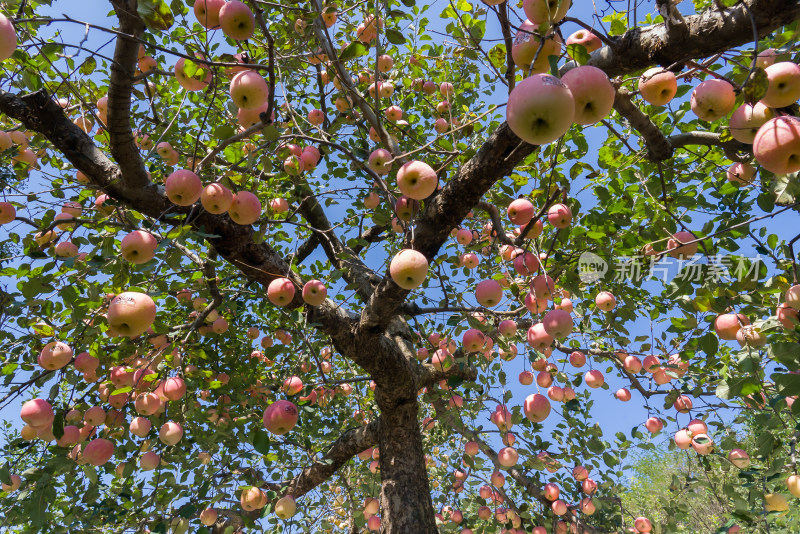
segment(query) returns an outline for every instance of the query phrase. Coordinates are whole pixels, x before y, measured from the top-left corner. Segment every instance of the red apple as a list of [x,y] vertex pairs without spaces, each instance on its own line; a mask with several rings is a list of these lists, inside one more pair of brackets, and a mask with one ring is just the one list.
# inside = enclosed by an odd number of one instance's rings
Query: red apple
[[732,85],[726,81],[714,78],[702,82],[694,89],[690,101],[691,109],[700,119],[711,122],[719,119],[727,115],[732,110],[735,103],[736,96]]
[[269,95],[269,88],[264,78],[257,72],[253,70],[246,70],[236,74],[230,82],[230,94],[234,104],[241,109],[253,110],[261,107],[267,102]]
[[327,296],[327,288],[320,280],[309,280],[304,286],[302,292],[302,299],[308,304],[312,306],[320,306],[325,300]]
[[750,459],[748,454],[743,450],[738,448],[734,448],[729,452],[728,456],[728,460],[735,466],[740,469],[747,469],[750,465]]
[[84,460],[95,466],[99,466],[103,465],[109,461],[113,455],[114,451],[114,444],[108,440],[103,438],[99,438],[93,440],[84,446],[82,453]]
[[488,279],[477,283],[475,294],[477,302],[481,305],[487,307],[492,307],[497,305],[502,299],[503,294],[501,285],[495,280],[491,279]]
[[385,175],[391,170],[393,157],[389,151],[385,149],[380,148],[375,150],[369,155],[368,167],[380,175]]
[[279,400],[269,405],[263,415],[263,424],[266,429],[277,435],[282,435],[292,430],[297,423],[299,413],[296,406],[291,402],[284,400]]
[[155,237],[148,232],[141,230],[135,230],[124,237],[121,242],[121,254],[124,259],[135,264],[144,264],[154,257],[158,243]]
[[219,13],[225,2],[225,0],[196,0],[193,7],[195,16],[200,24],[204,27],[210,29],[218,28],[220,24],[219,17]]
[[181,169],[175,171],[169,175],[166,181],[165,186],[166,195],[172,203],[181,206],[190,206],[199,200],[203,190],[202,182],[198,176],[192,171],[185,169]]
[[55,414],[52,407],[48,401],[38,398],[25,402],[21,408],[20,416],[23,421],[32,427],[36,428],[49,427],[53,422]]
[[790,61],[782,61],[769,66],[765,69],[769,80],[769,85],[766,94],[761,100],[762,103],[771,108],[781,108],[786,107],[796,102],[800,97],[800,66]]
[[526,199],[519,198],[511,202],[507,210],[507,215],[512,223],[523,226],[528,224],[533,217],[535,209],[532,203]]
[[233,196],[230,190],[220,183],[213,183],[206,186],[201,193],[200,201],[206,211],[213,214],[221,214],[227,212],[233,201]]
[[556,309],[549,311],[542,320],[542,323],[546,332],[554,338],[559,339],[567,337],[572,331],[574,326],[573,320],[570,314],[562,310]]
[[774,117],[774,112],[760,101],[754,105],[744,103],[735,110],[731,116],[729,122],[729,128],[733,138],[743,143],[752,144],[760,127],[769,120]]
[[174,446],[183,438],[183,430],[180,424],[171,421],[165,423],[159,430],[159,440],[167,446]]
[[695,255],[699,246],[699,242],[691,243],[697,239],[691,232],[683,231],[678,231],[667,242],[667,248],[670,249],[669,255],[674,258],[679,259],[689,258]]
[[551,409],[550,401],[543,395],[537,393],[528,396],[525,400],[523,410],[525,415],[530,421],[538,423],[544,421],[549,416]]
[[398,170],[397,177],[397,186],[404,195],[415,200],[423,200],[427,198],[436,190],[438,183],[438,177],[435,171],[427,164],[418,160],[413,160],[406,163]]
[[572,44],[583,45],[586,51],[590,53],[602,47],[602,42],[599,37],[592,32],[584,29],[580,29],[569,36],[566,42],[567,47]]
[[714,328],[720,339],[727,340],[735,340],[738,332],[742,327],[750,324],[748,318],[742,314],[737,314],[730,313],[720,315],[715,319]]
[[73,350],[66,344],[61,342],[53,341],[44,346],[38,358],[39,365],[45,369],[53,371],[63,368],[72,360],[73,354]]
[[751,184],[756,172],[756,168],[749,164],[737,162],[730,166],[726,172],[726,176],[727,180],[737,186],[747,185]]
[[241,191],[233,195],[232,203],[228,210],[228,214],[233,221],[240,225],[249,225],[255,223],[260,217],[262,209],[261,203],[256,195],[248,191]]
[[4,15],[0,13],[0,61],[7,59],[13,54],[17,47],[17,37],[15,29],[10,20]]
[[572,218],[572,213],[570,209],[567,205],[558,203],[553,205],[549,208],[547,216],[548,218],[548,222],[558,229],[565,229],[571,224]]
[[212,79],[212,73],[210,67],[204,63],[197,62],[197,61],[180,58],[176,63],[174,69],[174,73],[179,85],[188,91],[200,91],[206,88]]
[[[512,58],[515,64],[527,75],[529,71],[533,74],[546,73],[549,69],[549,56],[559,56],[561,52],[561,37],[556,33],[547,31],[546,27],[540,27],[529,20],[524,20],[515,36],[512,47]],[[547,32],[543,43],[540,34]]]

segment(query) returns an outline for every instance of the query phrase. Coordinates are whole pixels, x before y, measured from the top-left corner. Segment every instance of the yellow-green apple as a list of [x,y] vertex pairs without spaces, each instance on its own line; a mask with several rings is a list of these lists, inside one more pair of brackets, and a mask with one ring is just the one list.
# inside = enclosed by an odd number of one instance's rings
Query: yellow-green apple
[[244,3],[238,0],[230,0],[222,6],[219,12],[219,24],[224,34],[234,40],[247,40],[253,35],[255,27],[255,18],[250,8]]
[[368,165],[373,171],[380,175],[385,175],[391,170],[393,157],[389,151],[382,148],[380,148],[373,151],[369,156]]
[[4,15],[0,13],[0,61],[7,59],[13,54],[17,46],[17,37],[15,29],[10,20]]
[[124,292],[116,296],[109,305],[107,316],[109,327],[120,335],[134,338],[145,332],[154,322],[156,315],[156,306],[153,300],[146,293]]
[[269,88],[263,77],[257,72],[252,69],[237,73],[231,80],[229,90],[233,102],[238,108],[250,110],[256,109],[261,107],[266,103],[269,96]]
[[528,330],[526,336],[526,340],[529,345],[536,350],[541,351],[548,349],[553,343],[554,339],[545,329],[543,324],[540,322],[531,326]]
[[234,195],[230,208],[228,210],[228,214],[235,223],[242,225],[250,225],[257,221],[261,215],[262,207],[260,202],[256,195],[248,191],[240,191]]
[[769,120],[774,117],[774,112],[760,101],[754,105],[744,103],[735,110],[731,116],[729,122],[729,128],[733,138],[743,143],[752,144],[760,127]]
[[[540,32],[538,25],[526,20],[520,26],[515,36],[512,47],[512,58],[515,64],[522,70],[524,75],[533,74],[546,73],[549,69],[549,56],[559,56],[561,52],[562,40],[556,32],[547,32],[546,28]],[[544,31],[547,35],[541,35]]]
[[233,201],[233,196],[230,190],[225,186],[219,183],[213,183],[206,186],[203,190],[200,197],[201,203],[206,211],[213,214],[221,214],[227,212]]
[[796,497],[800,498],[800,477],[796,474],[792,474],[786,479],[787,488],[792,495]]
[[397,184],[402,194],[412,199],[421,200],[428,198],[436,189],[438,185],[438,177],[435,171],[427,164],[421,161],[413,160],[406,163],[398,170],[397,177]]
[[561,80],[569,89],[573,96],[575,109],[573,121],[578,124],[585,125],[595,124],[606,117],[613,107],[616,92],[608,77],[602,70],[595,67],[586,65],[571,69],[562,76]]
[[412,249],[403,249],[395,255],[390,264],[389,271],[391,277],[396,284],[404,289],[410,290],[419,287],[424,281],[427,275],[428,269],[428,262],[424,255],[417,251]]
[[747,469],[750,465],[750,459],[748,454],[743,450],[738,448],[734,448],[729,452],[728,456],[728,460],[735,466],[740,469]]
[[697,238],[690,232],[684,231],[679,231],[674,234],[673,237],[668,240],[667,245],[671,257],[678,259],[683,259],[694,256],[698,250],[699,242],[696,241]]
[[53,341],[44,346],[39,355],[38,360],[39,365],[45,369],[50,370],[55,370],[63,368],[72,360],[73,354],[72,348],[68,345],[61,342]]
[[572,220],[572,214],[571,210],[567,205],[559,203],[560,204],[555,204],[549,208],[547,216],[548,218],[548,222],[558,229],[565,229],[570,225]]
[[551,404],[547,397],[538,393],[527,396],[524,402],[523,410],[526,417],[529,420],[536,423],[544,421],[549,415],[551,410]]
[[503,294],[502,287],[498,281],[491,279],[480,281],[476,286],[475,295],[477,302],[481,305],[487,307],[492,307],[497,305],[502,300]]
[[765,69],[769,82],[766,94],[760,101],[770,108],[781,108],[786,107],[796,102],[800,97],[800,66],[791,61],[782,61],[769,66]]
[[663,106],[670,102],[675,96],[677,92],[677,80],[675,74],[660,67],[654,67],[644,72],[639,80],[638,87],[642,98],[649,103],[655,106]]
[[181,206],[190,206],[199,200],[203,190],[202,182],[198,176],[193,172],[187,169],[179,169],[170,174],[167,179],[165,185],[165,191],[167,196],[172,203]]
[[574,114],[574,102],[571,92],[558,78],[548,74],[536,74],[519,83],[512,91],[509,97],[506,110],[508,125],[516,135],[526,142],[536,145],[548,143],[558,138],[567,132],[571,125]]
[[295,287],[291,280],[284,277],[273,279],[268,286],[267,295],[269,300],[276,306],[285,306],[291,303],[294,298],[295,292]]
[[267,500],[267,496],[260,488],[253,486],[243,490],[240,497],[240,504],[245,511],[252,511],[266,507]]
[[548,23],[555,23],[561,21],[565,16],[571,4],[571,0],[523,0],[523,10],[528,19],[537,24]]
[[212,76],[211,70],[209,66],[205,64],[183,58],[179,58],[174,68],[174,73],[179,85],[188,91],[200,91],[207,87],[211,80]]
[[265,428],[274,434],[279,435],[283,435],[293,429],[297,423],[299,414],[297,407],[291,402],[284,400],[279,400],[269,405],[264,412],[263,417],[263,424]]
[[[206,526],[212,526],[216,522],[218,517],[218,513],[215,509],[211,508],[205,508],[200,514],[199,518],[202,524]],[[201,1],[203,0],[198,0],[198,2]]]
[[304,286],[302,292],[303,301],[312,306],[320,306],[325,300],[327,296],[327,288],[320,280],[309,280]]
[[589,30],[581,29],[568,36],[566,43],[567,47],[572,44],[581,45],[590,53],[602,47],[602,42],[598,36]]
[[710,79],[702,82],[693,90],[690,101],[690,105],[692,110],[698,118],[709,122],[717,120],[727,115],[732,110],[735,103],[736,97],[733,87],[729,82],[719,79]]
[[559,339],[566,337],[572,332],[574,326],[572,316],[565,311],[558,309],[552,309],[542,318],[542,323],[546,332],[554,338]]
[[736,162],[727,169],[726,174],[727,180],[737,186],[750,185],[756,173],[756,168],[748,163],[744,163]]
[[780,116],[769,120],[759,128],[753,142],[753,152],[758,163],[771,172],[778,174],[786,174],[800,171],[800,119],[793,116]]
[[595,299],[595,303],[598,308],[602,310],[607,312],[613,310],[616,305],[616,298],[612,293],[607,291],[603,291],[598,294]]
[[742,314],[727,313],[718,316],[714,322],[714,328],[718,336],[724,340],[735,340],[737,334],[742,327],[750,324],[749,319]]
[[183,437],[183,430],[181,425],[176,422],[171,421],[164,423],[159,430],[159,440],[167,446],[172,446],[177,444]]
[[220,24],[219,15],[221,8],[225,5],[225,0],[196,0],[193,7],[194,13],[199,23],[204,27],[210,29],[218,28]]
[[135,230],[124,237],[121,242],[121,254],[124,259],[135,264],[142,264],[147,262],[153,258],[158,244],[157,240],[151,233],[141,230]]

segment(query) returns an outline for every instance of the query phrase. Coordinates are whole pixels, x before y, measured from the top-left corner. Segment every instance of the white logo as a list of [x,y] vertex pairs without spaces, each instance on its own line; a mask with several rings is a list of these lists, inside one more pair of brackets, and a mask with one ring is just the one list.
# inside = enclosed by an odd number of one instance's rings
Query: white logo
[[579,276],[582,282],[587,283],[592,283],[602,278],[608,271],[608,263],[599,256],[590,252],[583,252],[580,257],[578,264]]

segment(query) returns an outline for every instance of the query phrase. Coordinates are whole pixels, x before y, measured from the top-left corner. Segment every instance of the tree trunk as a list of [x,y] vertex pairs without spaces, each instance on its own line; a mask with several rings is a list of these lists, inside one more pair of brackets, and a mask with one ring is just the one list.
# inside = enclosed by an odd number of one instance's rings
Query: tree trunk
[[382,482],[381,504],[382,508],[381,532],[385,534],[433,534],[438,533],[430,492],[419,424],[417,419],[418,405],[416,398],[411,398],[390,408],[381,410],[381,429],[379,441],[380,459],[379,459]]

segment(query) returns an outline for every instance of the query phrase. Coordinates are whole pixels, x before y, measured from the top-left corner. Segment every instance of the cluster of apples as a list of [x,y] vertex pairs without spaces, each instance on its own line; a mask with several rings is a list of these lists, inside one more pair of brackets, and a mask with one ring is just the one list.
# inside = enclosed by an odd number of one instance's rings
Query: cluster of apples
[[[0,130],[0,153],[16,145],[19,151],[12,158],[13,163],[23,163],[23,168],[27,173],[38,165],[38,156],[44,154],[44,150],[40,150],[38,154],[30,149],[30,140],[28,135],[22,130],[13,130],[8,132]],[[2,36],[2,29],[0,26],[0,39]]]
[[194,4],[194,13],[199,23],[207,29],[221,29],[226,36],[234,40],[240,41],[249,39],[253,35],[255,28],[255,17],[252,11],[245,3],[238,0],[197,0]]
[[284,158],[283,167],[287,174],[294,176],[298,176],[304,172],[314,170],[318,164],[321,158],[321,153],[316,147],[312,146],[301,147],[297,144],[287,143],[279,146],[277,152],[278,156]]

